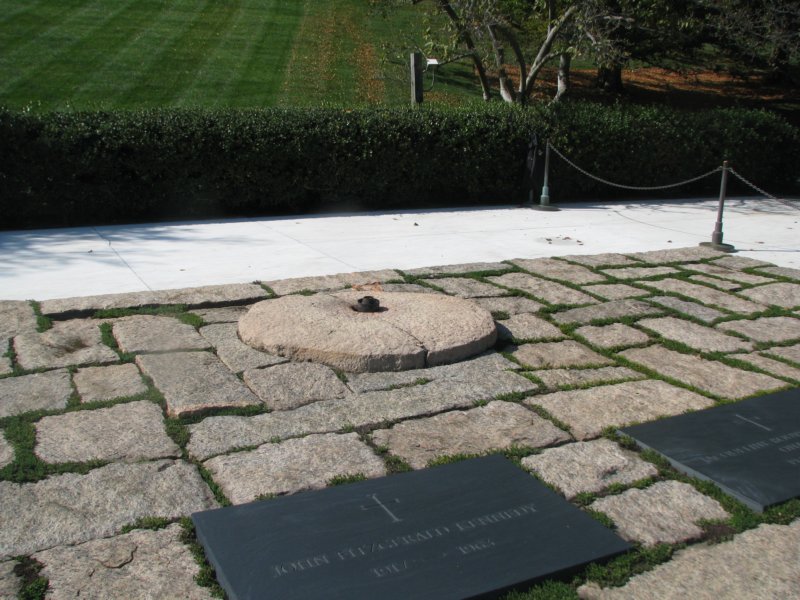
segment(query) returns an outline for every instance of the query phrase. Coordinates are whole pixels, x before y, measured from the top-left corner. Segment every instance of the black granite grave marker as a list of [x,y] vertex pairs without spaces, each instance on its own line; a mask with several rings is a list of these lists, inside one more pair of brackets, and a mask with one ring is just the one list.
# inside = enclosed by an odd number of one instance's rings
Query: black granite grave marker
[[318,598],[376,599],[384,600],[493,598],[508,590],[571,571],[593,561],[610,558],[630,549],[626,542],[503,457],[491,456],[438,467],[237,506],[192,514],[199,538],[223,588],[232,600],[263,598],[312,600]]
[[770,506],[800,496],[800,389],[794,389],[623,429],[621,433],[631,437],[641,446],[659,452],[677,469],[687,474],[711,481],[748,506],[760,512]]

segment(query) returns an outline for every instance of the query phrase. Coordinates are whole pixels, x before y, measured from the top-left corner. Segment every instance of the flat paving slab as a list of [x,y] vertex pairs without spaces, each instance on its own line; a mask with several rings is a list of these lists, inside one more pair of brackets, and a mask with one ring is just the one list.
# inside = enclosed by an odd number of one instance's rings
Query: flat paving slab
[[784,342],[800,338],[800,319],[789,317],[761,317],[754,320],[748,320],[728,321],[721,323],[716,326],[720,330],[737,333],[758,342]]
[[637,266],[635,267],[627,267],[611,269],[607,269],[603,271],[607,276],[622,280],[639,280],[671,274],[680,273],[677,269],[671,267],[659,266],[654,267],[646,266]]
[[[199,537],[227,595],[234,600],[270,596],[308,600],[335,597],[349,598],[422,599],[489,597],[597,560],[608,559],[629,549],[627,543],[501,456],[493,456],[307,493],[192,515]],[[558,545],[542,544],[543,540],[559,539]]]
[[206,409],[254,406],[262,405],[260,399],[254,394],[229,370],[222,363],[217,356],[209,352],[178,352],[165,354],[143,355],[137,356],[136,363],[146,376],[151,377],[155,385],[164,395],[169,416],[177,416]]
[[765,304],[775,305],[783,308],[790,309],[800,306],[800,284],[780,282],[782,283],[773,283],[744,290],[740,293],[751,300]]
[[315,434],[278,443],[265,444],[253,450],[218,456],[204,463],[233,505],[255,501],[260,496],[292,494],[303,490],[324,488],[333,478],[360,475],[370,478],[386,475],[385,463],[354,433],[331,434]]
[[389,269],[368,271],[321,276],[305,277],[262,282],[278,295],[293,294],[302,291],[327,291],[343,289],[349,286],[367,285],[373,283],[381,283],[394,280],[403,280],[399,272]]
[[682,343],[693,349],[706,352],[732,352],[750,350],[754,348],[754,344],[736,337],[724,334],[717,330],[673,317],[663,317],[654,319],[643,319],[637,322],[638,326],[656,333],[666,339]]
[[543,279],[524,273],[509,273],[504,275],[486,278],[491,282],[508,288],[522,291],[531,294],[536,299],[549,304],[584,305],[597,303],[596,299],[580,291],[556,282]]
[[602,326],[583,326],[575,330],[576,335],[583,337],[590,343],[603,349],[607,349],[640,345],[648,342],[650,338],[647,334],[638,329],[632,327],[621,323],[613,323],[613,324]]
[[206,340],[191,326],[171,317],[147,315],[135,315],[116,320],[113,325],[113,334],[117,341],[121,350],[127,353],[172,352],[180,350],[203,350],[211,348],[211,344]]
[[98,367],[86,367],[77,370],[73,377],[73,382],[83,402],[107,401],[119,398],[133,396],[146,392],[147,388],[142,379],[139,371],[134,364],[123,364]]
[[661,314],[661,310],[643,301],[634,299],[623,299],[590,306],[571,309],[554,313],[551,317],[558,323],[567,324],[571,323],[586,324],[596,320],[617,319],[628,317],[640,317]]
[[767,298],[767,304],[744,299],[736,295],[720,290],[716,290],[703,285],[672,278],[668,278],[663,280],[643,282],[647,286],[663,292],[669,292],[679,294],[715,308],[720,308],[728,311],[749,314],[765,311],[771,300]]
[[439,278],[426,280],[427,282],[441,289],[448,294],[464,298],[493,297],[507,294],[508,292],[502,288],[474,279],[465,277],[450,277],[448,278]]
[[648,421],[660,417],[679,414],[689,410],[699,410],[713,405],[713,401],[690,391],[675,387],[661,381],[651,380],[644,380],[601,386],[593,388],[558,392],[533,397],[525,400],[525,404],[542,407],[550,414],[570,427],[572,435],[580,441],[598,437],[605,427],[623,425],[629,423]]
[[578,442],[554,448],[546,449],[541,453],[525,457],[521,462],[522,466],[531,471],[548,483],[555,486],[570,500],[581,493],[599,493],[614,484],[625,485],[656,476],[659,470],[653,465],[641,459],[633,452],[622,448],[613,441],[606,439],[600,439],[587,442]]
[[626,367],[609,366],[609,367],[582,369],[577,368],[542,370],[531,373],[548,388],[574,387],[626,381],[647,378],[643,374]]
[[720,311],[716,309],[705,306],[699,303],[682,300],[673,296],[657,296],[648,298],[647,301],[666,307],[688,316],[706,323],[711,323],[716,320],[723,317],[729,316],[730,313]]
[[504,271],[512,269],[511,265],[503,262],[477,262],[470,263],[447,265],[440,265],[436,266],[405,269],[404,273],[411,276],[420,277],[429,277],[453,274],[461,274],[481,272]]
[[70,373],[65,369],[58,370],[0,379],[0,418],[37,410],[56,410],[66,408],[67,402],[73,392],[70,380]]
[[583,287],[583,289],[588,292],[609,300],[617,300],[640,297],[650,295],[649,291],[624,284],[598,284]]
[[453,411],[424,419],[406,421],[388,429],[373,431],[372,440],[378,447],[387,447],[390,453],[403,459],[414,469],[424,468],[434,458],[463,454],[481,454],[494,450],[502,450],[514,446],[518,447],[539,448],[553,445],[570,440],[570,436],[550,423],[519,404],[497,401],[466,411]]
[[679,543],[702,537],[703,531],[699,524],[701,521],[726,519],[730,516],[716,500],[702,494],[689,484],[676,481],[660,481],[643,490],[637,489],[630,489],[618,495],[604,497],[592,503],[589,508],[605,513],[613,520],[619,533],[624,539],[641,543],[645,546],[651,546],[662,543]]
[[212,600],[210,589],[198,586],[195,580],[201,570],[188,548],[181,541],[181,527],[175,523],[159,531],[137,530],[116,537],[94,540],[73,546],[61,546],[33,554],[33,559],[44,565],[41,574],[49,580],[47,598],[54,600],[65,600],[75,598],[119,598],[143,600],[155,598],[180,598],[188,600]]
[[515,339],[520,340],[557,340],[566,337],[559,328],[545,320],[532,314],[523,313],[510,316],[509,318],[502,321],[497,321],[498,338],[505,340]]
[[4,343],[10,338],[24,332],[35,332],[37,325],[37,319],[30,302],[2,300],[0,303],[0,343]]
[[118,362],[119,357],[113,350],[102,342],[99,321],[70,320],[55,323],[52,328],[42,333],[28,332],[15,336],[13,343],[17,361],[22,368],[31,370],[38,369],[50,369],[75,365]]
[[543,342],[524,344],[514,349],[511,353],[524,367],[536,369],[545,368],[580,367],[602,366],[614,364],[612,360],[573,340],[567,340],[558,342]]
[[[214,348],[221,361],[235,373],[239,373],[246,370],[270,366],[288,362],[287,358],[282,357],[257,350],[245,344],[239,339],[237,331],[238,324],[234,323],[221,323],[209,325],[201,328],[200,333]],[[245,310],[241,316],[247,312]]]
[[0,429],[0,469],[13,462],[15,456],[14,447],[10,444]]
[[800,496],[800,479],[797,475],[800,464],[800,390],[794,389],[717,407],[707,410],[626,428],[621,432],[637,441],[640,446],[654,450],[666,458],[677,470],[710,481],[754,510],[762,512],[768,507]]
[[788,525],[765,524],[735,536],[733,540],[711,545],[703,544],[678,551],[671,560],[629,580],[623,587],[603,589],[594,582],[580,587],[577,593],[582,600],[615,600],[641,598],[656,598],[664,600],[681,600],[689,597],[698,600],[717,600],[721,598],[771,598],[778,599],[800,597],[800,579],[797,575],[797,566],[800,561],[800,520]]
[[487,310],[491,312],[504,312],[510,315],[525,313],[535,313],[545,305],[524,297],[514,296],[516,297],[502,297],[478,298],[474,299],[475,303]]
[[720,397],[734,400],[748,397],[757,393],[778,389],[787,384],[772,377],[758,373],[734,368],[719,362],[709,360],[693,355],[680,353],[657,344],[644,348],[635,348],[622,351],[619,354],[628,360],[642,365],[659,373]]
[[93,460],[114,461],[120,460],[131,461],[180,456],[180,449],[166,433],[161,408],[150,401],[138,401],[89,411],[78,411],[61,415],[44,417],[36,425],[36,442],[35,453],[42,460],[49,463],[84,462]]
[[541,258],[539,259],[515,259],[510,262],[528,272],[552,279],[566,281],[575,284],[579,284],[594,283],[606,281],[605,277],[591,270],[584,267],[560,260],[549,258]]
[[90,471],[86,476],[72,473],[53,476],[35,483],[17,484],[0,480],[0,504],[3,508],[0,532],[0,558],[21,555],[61,545],[74,544],[115,534],[122,527],[144,517],[160,517],[172,519],[217,506],[212,494],[195,467],[183,461],[162,460],[135,464],[115,463]]
[[285,363],[268,368],[247,370],[243,374],[243,380],[248,387],[255,392],[268,408],[275,410],[288,410],[317,401],[335,398],[341,398],[351,393],[347,387],[330,367],[313,363]]

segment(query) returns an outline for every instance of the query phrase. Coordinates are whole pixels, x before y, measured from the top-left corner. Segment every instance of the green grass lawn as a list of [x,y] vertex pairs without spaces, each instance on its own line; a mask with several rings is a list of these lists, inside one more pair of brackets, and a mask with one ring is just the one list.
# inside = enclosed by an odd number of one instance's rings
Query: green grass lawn
[[[371,14],[366,0],[0,0],[0,106],[38,111],[162,107],[244,107],[303,105],[361,106],[367,104],[407,104],[409,97],[405,60],[394,64],[383,61],[385,44],[398,43],[406,32],[413,31],[419,12],[412,10],[384,19]],[[443,73],[428,100],[451,102],[477,91],[466,66],[452,65]]]

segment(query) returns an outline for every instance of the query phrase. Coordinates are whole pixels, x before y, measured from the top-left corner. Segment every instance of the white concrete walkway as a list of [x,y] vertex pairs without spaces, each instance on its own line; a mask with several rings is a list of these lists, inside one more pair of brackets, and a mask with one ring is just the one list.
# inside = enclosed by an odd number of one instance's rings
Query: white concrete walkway
[[[497,207],[260,218],[206,222],[168,223],[0,232],[0,299],[45,299],[133,291],[165,289],[388,268],[406,269],[423,266],[561,255],[640,251],[693,245],[710,240],[716,219],[717,200],[567,202],[560,212],[543,212],[514,207]],[[800,269],[800,202],[785,203],[753,198],[726,201],[723,240],[736,246],[738,254]]]

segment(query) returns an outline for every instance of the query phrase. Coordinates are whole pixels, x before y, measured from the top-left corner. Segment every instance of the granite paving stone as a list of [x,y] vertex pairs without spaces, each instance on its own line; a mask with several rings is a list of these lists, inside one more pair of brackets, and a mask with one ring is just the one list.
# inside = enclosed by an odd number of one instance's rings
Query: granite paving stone
[[178,416],[203,409],[254,406],[262,405],[261,401],[211,352],[182,352],[178,353],[136,356],[136,363],[143,372],[152,379],[155,385],[163,394],[166,400],[168,416]]
[[602,254],[580,255],[569,255],[560,257],[566,260],[590,267],[617,266],[623,266],[640,264],[640,262],[622,254],[616,253],[600,253]]
[[719,266],[734,270],[741,270],[756,267],[773,266],[771,263],[750,258],[749,257],[733,255],[727,255],[711,260],[708,264]]
[[14,569],[16,565],[16,561],[0,562],[0,600],[16,600],[21,589],[22,585],[22,578],[15,574]]
[[608,276],[623,280],[639,280],[659,276],[677,273],[680,272],[675,268],[663,266],[655,266],[651,267],[645,266],[639,267],[627,267],[603,270],[602,272]]
[[483,308],[491,312],[504,312],[510,315],[525,313],[534,313],[541,309],[544,305],[524,297],[514,296],[510,297],[477,298],[473,300]]
[[83,402],[107,401],[112,399],[137,395],[146,392],[147,388],[140,375],[139,371],[135,364],[125,364],[96,367],[86,367],[77,370],[73,377],[74,384]]
[[31,333],[36,331],[37,325],[37,319],[32,307],[29,302],[0,300],[0,346],[4,346],[8,339],[13,337],[21,333]]
[[509,264],[501,262],[477,262],[475,263],[470,263],[451,265],[444,265],[409,269],[405,269],[404,273],[411,276],[422,277],[481,272],[492,271],[504,271],[512,268]]
[[43,461],[49,463],[84,462],[93,460],[114,461],[132,461],[180,456],[181,450],[166,433],[161,408],[151,401],[137,401],[94,410],[72,412],[61,415],[44,417],[36,425],[36,440],[35,453]]
[[428,279],[427,282],[443,290],[448,294],[464,298],[493,297],[509,293],[505,289],[480,281],[466,277],[451,277],[447,278]]
[[786,383],[766,375],[734,368],[715,361],[706,360],[697,356],[680,353],[658,345],[654,345],[646,348],[636,348],[623,351],[619,354],[631,361],[645,366],[661,374],[720,397],[730,399],[742,399],[760,392],[778,389],[786,385]]
[[738,291],[742,289],[742,284],[733,281],[716,278],[704,275],[692,275],[688,277],[692,281],[711,285],[718,289],[726,291]]
[[651,264],[680,262],[697,261],[713,258],[726,256],[726,253],[704,246],[692,246],[694,247],[677,248],[651,251],[628,254],[629,257]]
[[601,366],[614,364],[612,360],[600,354],[573,340],[567,340],[558,342],[544,342],[524,344],[512,351],[512,355],[524,366],[535,369],[544,368],[578,367]]
[[0,481],[0,506],[5,507],[0,514],[0,557],[23,555],[60,545],[80,543],[91,539],[113,535],[123,526],[144,517],[161,517],[171,519],[218,506],[211,492],[202,479],[196,467],[183,461],[160,460],[133,464],[112,463],[83,475],[72,473],[53,476],[35,483],[18,484],[5,481]]
[[650,302],[672,309],[696,319],[707,323],[711,323],[717,319],[727,316],[729,314],[694,302],[690,302],[671,296],[657,296],[646,299]]
[[750,284],[755,285],[773,282],[774,280],[770,278],[746,273],[736,269],[732,269],[715,263],[697,263],[693,264],[679,265],[681,268],[692,271],[725,279],[744,284]]
[[630,299],[622,299],[585,307],[575,308],[555,313],[551,316],[557,323],[589,323],[594,320],[609,319],[619,319],[627,317],[639,317],[660,314],[662,311],[655,307],[640,300]]
[[288,363],[262,369],[250,369],[243,372],[243,380],[250,389],[257,394],[267,407],[273,410],[289,410],[317,401],[343,397],[351,393],[347,386],[340,380],[331,368],[317,363]]
[[588,292],[609,300],[618,300],[646,296],[651,295],[649,291],[624,284],[597,284],[583,287],[584,291]]
[[545,449],[542,453],[523,458],[521,462],[523,467],[533,472],[546,482],[559,488],[569,501],[581,493],[599,493],[613,484],[631,484],[636,481],[656,476],[659,470],[652,464],[641,459],[633,452],[624,449],[609,439],[599,439],[594,441],[573,443],[555,448]]
[[607,349],[621,347],[627,347],[647,343],[650,339],[648,335],[639,330],[622,323],[614,323],[606,326],[583,326],[575,330],[576,334],[583,337],[590,343],[601,348]]
[[622,587],[603,589],[594,582],[580,587],[577,594],[583,600],[613,600],[650,598],[662,600],[717,600],[725,598],[748,599],[775,599],[800,598],[800,578],[797,573],[800,562],[800,520],[788,525],[763,524],[735,536],[733,540],[715,544],[700,544],[678,551],[670,561],[632,578]]
[[758,342],[783,342],[800,338],[800,319],[788,317],[761,317],[754,320],[746,320],[728,321],[718,324],[716,328],[726,331],[738,333]]
[[397,271],[389,269],[320,276],[304,277],[262,282],[280,296],[295,293],[301,291],[326,291],[342,289],[349,286],[355,286],[373,283],[381,283],[394,280],[402,280],[402,276]]
[[756,302],[773,305],[789,309],[800,306],[800,284],[781,282],[756,287],[745,290],[741,292],[742,295]]
[[494,450],[502,450],[513,446],[520,447],[540,448],[571,440],[570,436],[551,423],[518,404],[508,402],[494,401],[484,406],[465,411],[452,411],[428,418],[402,422],[389,429],[373,431],[372,440],[379,447],[387,447],[390,453],[403,459],[414,469],[424,468],[430,461],[438,457],[462,454],[481,454]]
[[582,292],[555,282],[538,278],[524,273],[509,273],[504,275],[487,278],[493,283],[513,289],[517,289],[529,293],[538,299],[550,304],[564,304],[571,305],[594,304],[597,300]]
[[116,353],[102,342],[99,321],[91,320],[71,320],[55,323],[52,328],[42,333],[30,332],[16,336],[13,343],[17,361],[23,369],[50,369],[75,365],[118,362],[119,358]]
[[0,375],[4,375],[9,374],[13,372],[13,367],[10,358],[5,356],[0,356]]
[[428,286],[418,284],[398,283],[384,283],[378,285],[379,289],[376,291],[413,293],[418,293],[441,294],[441,292]]
[[249,306],[234,306],[218,308],[202,309],[192,309],[192,313],[202,318],[204,322],[208,324],[237,322],[239,318],[245,314],[249,310]]
[[510,262],[531,273],[552,279],[567,281],[576,284],[582,284],[607,281],[605,277],[587,268],[564,261],[551,258],[540,258],[538,259],[515,259]]
[[749,314],[766,310],[766,305],[741,298],[733,294],[701,285],[677,279],[668,278],[663,280],[643,282],[647,286],[665,292],[677,293],[703,303],[734,312]]
[[776,360],[763,356],[756,352],[748,354],[737,355],[735,359],[743,361],[759,368],[774,376],[791,379],[800,383],[800,369],[787,364],[784,362]]
[[0,469],[13,462],[15,455],[14,448],[5,436],[3,430],[0,430]]
[[399,420],[430,415],[453,409],[472,407],[476,401],[489,400],[504,394],[533,391],[538,385],[516,373],[501,371],[492,376],[461,381],[444,378],[427,384],[382,391],[377,391],[306,405],[291,411],[281,411],[249,417],[220,416],[207,418],[197,424],[189,426],[190,438],[187,448],[191,455],[202,460],[233,449],[263,444],[268,441],[313,433],[335,432],[346,427],[372,427]]
[[707,352],[732,352],[753,349],[753,344],[740,338],[724,334],[717,330],[675,317],[668,316],[654,319],[645,319],[638,321],[637,325],[654,332],[669,340],[679,342],[694,349]]
[[206,326],[200,329],[200,333],[215,349],[217,355],[224,364],[236,374],[246,370],[286,363],[289,359],[257,350],[243,343],[238,336],[236,323],[220,323]]
[[202,350],[210,348],[211,344],[206,340],[191,326],[171,317],[147,315],[135,315],[118,319],[113,325],[113,334],[117,341],[121,350],[127,353],[170,352],[180,350]]
[[763,353],[776,356],[800,365],[800,344],[794,344],[796,345],[781,347],[774,347],[763,350]]
[[642,380],[569,391],[562,391],[530,398],[523,401],[529,405],[542,407],[550,414],[569,426],[574,437],[580,441],[598,437],[604,428],[610,426],[622,427],[629,424],[648,421],[664,416],[671,416],[712,406],[715,402],[691,391],[676,387],[659,380]]
[[442,381],[468,383],[482,380],[493,377],[501,372],[518,368],[517,364],[512,362],[495,352],[490,352],[456,363],[420,369],[395,372],[357,373],[346,373],[347,386],[355,392],[360,393],[372,391],[385,390],[399,386],[414,385],[421,381]]
[[620,536],[627,540],[641,543],[645,546],[652,546],[661,543],[678,543],[700,538],[704,533],[698,522],[706,520],[719,520],[726,519],[730,516],[716,500],[702,494],[689,484],[676,481],[661,481],[645,489],[630,489],[618,495],[604,497],[591,504],[589,508],[605,513],[614,521]]
[[56,410],[65,408],[73,391],[68,370],[62,369],[53,371],[0,379],[0,418],[6,417],[36,410]]
[[625,367],[602,367],[594,369],[557,369],[536,371],[533,375],[549,388],[558,388],[589,385],[597,385],[646,378],[642,374]]
[[46,315],[88,315],[100,310],[123,308],[138,308],[162,305],[185,305],[190,308],[197,308],[250,303],[270,296],[260,285],[244,283],[164,290],[100,295],[47,300],[41,301],[41,312]]
[[800,269],[774,266],[766,266],[757,268],[759,272],[770,273],[768,274],[794,279],[800,281]]
[[191,552],[181,541],[182,529],[177,523],[160,530],[136,530],[116,537],[94,540],[73,546],[61,546],[33,554],[33,559],[44,565],[41,575],[49,580],[47,599],[64,600],[78,598],[113,598],[131,600],[151,600],[155,598],[168,598],[192,600],[212,600],[210,589],[198,586],[195,580],[201,570]]
[[335,477],[361,474],[369,478],[386,476],[386,469],[382,460],[354,433],[341,434],[315,434],[278,443],[270,443],[260,446],[254,450],[218,456],[203,463],[234,505],[253,501],[262,495],[280,495],[324,487]]
[[497,322],[498,339],[509,340],[513,338],[519,339],[532,340],[561,339],[565,337],[561,330],[547,321],[534,315],[525,313],[521,314],[513,315],[508,319]]

